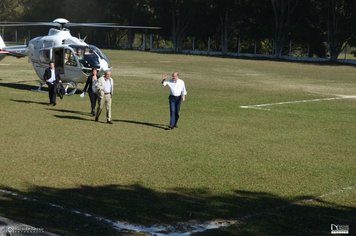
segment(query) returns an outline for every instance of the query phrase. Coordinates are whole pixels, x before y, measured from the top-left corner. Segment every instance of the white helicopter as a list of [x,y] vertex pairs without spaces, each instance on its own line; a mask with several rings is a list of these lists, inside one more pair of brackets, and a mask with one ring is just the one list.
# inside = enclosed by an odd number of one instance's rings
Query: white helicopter
[[57,28],[51,28],[46,36],[41,36],[30,40],[27,47],[26,45],[7,47],[0,36],[0,60],[7,55],[19,57],[28,56],[31,63],[39,78],[39,87],[36,91],[40,91],[45,82],[42,77],[50,61],[54,61],[56,67],[60,72],[61,79],[65,87],[66,93],[69,86],[75,87],[69,94],[74,94],[77,89],[78,83],[84,83],[93,67],[97,68],[100,74],[112,68],[108,57],[96,46],[87,44],[84,40],[74,37],[70,34],[69,27],[103,27],[112,28],[135,29],[161,29],[158,27],[127,26],[122,26],[111,23],[72,23],[63,18],[59,18],[51,22],[0,22],[0,26],[6,27],[11,26],[51,26]]

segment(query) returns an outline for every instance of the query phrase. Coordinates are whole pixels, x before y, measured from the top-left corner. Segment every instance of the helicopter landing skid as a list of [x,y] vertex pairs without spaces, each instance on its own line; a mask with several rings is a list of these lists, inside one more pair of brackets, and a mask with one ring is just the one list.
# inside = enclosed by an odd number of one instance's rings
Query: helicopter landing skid
[[39,87],[36,89],[31,89],[31,91],[36,92],[46,93],[47,91],[42,90],[43,84],[41,83],[39,83]]
[[[65,95],[74,95],[76,93],[77,89],[77,84],[73,83],[67,83],[65,86]],[[73,86],[74,87],[69,93],[68,91],[69,86]]]
[[[77,89],[77,84],[75,83],[65,83],[65,88],[64,86],[65,91],[65,95],[74,95],[76,93]],[[39,87],[36,89],[31,89],[31,91],[36,92],[46,93],[47,91],[42,90],[43,84],[44,83],[39,83]],[[75,87],[68,92],[68,90],[70,86]]]

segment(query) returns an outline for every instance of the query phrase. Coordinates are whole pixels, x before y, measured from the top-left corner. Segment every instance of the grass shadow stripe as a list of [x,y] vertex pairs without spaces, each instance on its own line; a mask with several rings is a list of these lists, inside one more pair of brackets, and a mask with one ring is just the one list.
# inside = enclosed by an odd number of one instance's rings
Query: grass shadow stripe
[[86,119],[78,116],[62,115],[54,115],[54,117],[61,119],[75,120],[88,121],[93,121],[90,119]]
[[168,126],[163,124],[159,124],[147,122],[136,121],[132,120],[115,119],[113,121],[117,122],[121,122],[125,123],[134,124],[138,125],[151,127],[165,130],[169,130]]
[[48,106],[50,104],[47,102],[40,102],[28,100],[22,100],[14,99],[10,99],[10,101],[19,103],[30,104],[35,104],[44,105]]

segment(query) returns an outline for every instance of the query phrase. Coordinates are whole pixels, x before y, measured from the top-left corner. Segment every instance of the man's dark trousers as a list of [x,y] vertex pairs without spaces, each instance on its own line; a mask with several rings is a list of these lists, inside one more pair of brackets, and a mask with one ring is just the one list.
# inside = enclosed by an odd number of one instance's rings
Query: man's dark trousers
[[182,98],[181,96],[175,96],[171,95],[169,96],[170,114],[170,126],[172,127],[176,127],[178,122],[179,117],[179,113],[181,104]]
[[55,104],[56,102],[57,88],[57,84],[55,83],[51,84],[53,83],[47,83],[49,91],[49,96],[50,104]]

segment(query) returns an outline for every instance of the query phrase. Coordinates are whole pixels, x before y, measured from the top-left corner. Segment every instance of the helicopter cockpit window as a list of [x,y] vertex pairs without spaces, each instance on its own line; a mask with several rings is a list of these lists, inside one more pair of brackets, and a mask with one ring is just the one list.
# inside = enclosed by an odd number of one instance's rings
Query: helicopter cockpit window
[[77,66],[77,63],[75,59],[72,51],[68,49],[65,49],[64,62],[65,65],[73,66]]
[[89,48],[93,51],[97,53],[101,58],[105,60],[109,63],[110,62],[108,58],[100,49],[93,45],[89,45]]
[[48,49],[44,50],[41,50],[40,53],[40,62],[43,63],[49,63],[50,59],[50,50]]
[[100,68],[100,63],[99,59],[100,55],[97,54],[95,50],[93,50],[93,48],[86,46],[70,45],[70,46],[73,50],[75,52],[75,56],[77,57],[80,64],[85,68],[91,68],[95,67],[96,68]]

